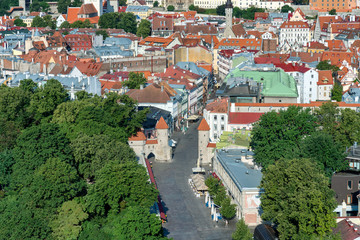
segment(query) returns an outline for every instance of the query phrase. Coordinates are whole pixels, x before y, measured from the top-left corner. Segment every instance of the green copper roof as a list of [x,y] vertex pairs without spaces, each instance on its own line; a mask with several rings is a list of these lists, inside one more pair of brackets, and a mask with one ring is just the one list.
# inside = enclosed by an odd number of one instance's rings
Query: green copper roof
[[230,72],[224,80],[226,83],[228,79],[234,77],[244,77],[251,78],[255,81],[259,83],[263,83],[263,88],[261,94],[268,97],[298,97],[297,89],[295,79],[291,76],[287,74],[282,70],[262,71],[244,71],[239,69],[235,69]]

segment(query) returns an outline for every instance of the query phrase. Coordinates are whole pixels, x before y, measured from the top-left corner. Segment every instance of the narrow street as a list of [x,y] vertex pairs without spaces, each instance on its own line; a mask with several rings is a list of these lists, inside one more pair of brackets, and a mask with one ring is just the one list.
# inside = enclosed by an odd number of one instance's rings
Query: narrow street
[[205,240],[231,239],[231,235],[235,228],[235,223],[231,222],[228,226],[225,226],[225,222],[221,220],[217,223],[212,221],[210,213],[210,209],[206,208],[204,202],[204,197],[196,198],[188,183],[189,178],[192,173],[191,169],[196,165],[198,144],[197,127],[200,121],[196,123],[189,124],[189,128],[186,134],[179,132],[174,132],[172,138],[178,142],[174,155],[173,163],[163,163],[153,162],[153,169],[156,181],[164,204],[164,208],[168,218],[168,222],[163,225],[165,229],[165,235],[176,240],[207,239]]

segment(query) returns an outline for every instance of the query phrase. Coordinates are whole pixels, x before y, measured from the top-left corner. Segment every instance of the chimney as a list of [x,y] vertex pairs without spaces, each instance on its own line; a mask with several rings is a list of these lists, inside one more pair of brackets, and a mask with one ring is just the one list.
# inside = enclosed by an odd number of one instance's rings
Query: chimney
[[162,84],[161,86],[161,92],[165,91],[164,90],[164,86]]
[[140,85],[140,90],[143,90],[143,84]]

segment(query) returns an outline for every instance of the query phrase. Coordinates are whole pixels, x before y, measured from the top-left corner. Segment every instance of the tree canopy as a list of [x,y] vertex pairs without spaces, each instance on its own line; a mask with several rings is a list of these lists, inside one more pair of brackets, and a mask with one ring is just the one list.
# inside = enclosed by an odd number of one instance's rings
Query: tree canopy
[[332,65],[326,60],[322,60],[324,61],[320,61],[316,67],[316,69],[321,70],[331,70],[333,73],[338,71],[340,70],[338,66],[334,65]]
[[260,121],[256,123],[251,134],[252,134],[250,145],[254,149],[256,163],[265,168],[282,158],[291,159],[299,156],[300,152],[300,142],[303,137],[312,133],[315,131],[316,121],[316,117],[311,114],[309,109],[302,109],[301,107],[291,106],[285,111],[281,110],[278,114],[274,111],[266,113],[260,117]]
[[137,33],[135,34],[139,37],[141,37],[145,38],[150,35],[151,35],[151,24],[148,20],[144,19],[142,19],[137,29]]
[[0,86],[0,222],[0,233],[3,239],[84,239],[89,240],[106,239],[130,239],[134,236],[149,239],[164,239],[160,218],[148,212],[157,199],[158,191],[150,182],[145,167],[139,164],[134,152],[127,144],[128,138],[139,130],[147,112],[137,110],[135,102],[127,96],[120,96],[116,94],[108,94],[106,98],[91,95],[84,92],[77,92],[77,100],[70,101],[68,93],[58,81],[53,79],[48,80],[40,86],[31,80],[27,79],[20,82],[19,86],[11,88],[6,86]]
[[170,5],[167,7],[167,11],[174,11],[175,9],[176,8],[172,5]]
[[108,29],[107,28],[123,29],[124,31],[136,34],[137,30],[137,24],[135,15],[132,13],[128,13],[122,12],[120,13],[117,12],[113,13],[106,13],[101,16],[98,23],[100,28]]
[[331,99],[337,101],[337,102],[341,102],[342,100],[343,89],[341,83],[340,83],[336,81],[331,91]]
[[289,160],[281,159],[271,166],[264,172],[260,187],[265,190],[261,197],[261,205],[263,212],[261,218],[265,221],[270,221],[277,225],[277,229],[281,239],[295,239],[300,236],[304,239],[310,239],[314,236],[324,237],[331,232],[336,225],[334,209],[337,205],[334,196],[334,192],[328,186],[329,183],[328,178],[323,175],[317,165],[309,159],[297,159]]
[[281,7],[281,12],[284,13],[288,13],[290,10],[290,12],[294,12],[294,9],[288,5],[285,5]]
[[336,15],[337,13],[336,14],[336,9],[331,9],[329,12],[330,15]]
[[139,73],[131,72],[129,74],[129,79],[123,83],[124,86],[129,88],[130,89],[139,89],[141,85],[143,85],[147,82],[146,78],[145,78],[143,73]]
[[233,232],[232,236],[232,240],[252,240],[253,238],[252,233],[251,235],[250,231],[243,218],[241,218],[237,223],[235,232]]

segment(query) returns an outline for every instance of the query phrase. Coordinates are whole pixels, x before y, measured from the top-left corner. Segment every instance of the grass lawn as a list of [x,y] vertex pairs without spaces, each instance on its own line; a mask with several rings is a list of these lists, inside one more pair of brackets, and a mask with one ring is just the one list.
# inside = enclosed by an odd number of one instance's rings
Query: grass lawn
[[233,132],[223,132],[223,133],[220,138],[220,141],[216,143],[216,148],[220,149],[224,147],[235,146],[242,146],[247,148],[249,146],[250,138],[248,135],[250,132],[251,131],[245,131],[245,134],[242,134],[242,132],[240,129],[236,134],[235,132],[235,137]]

